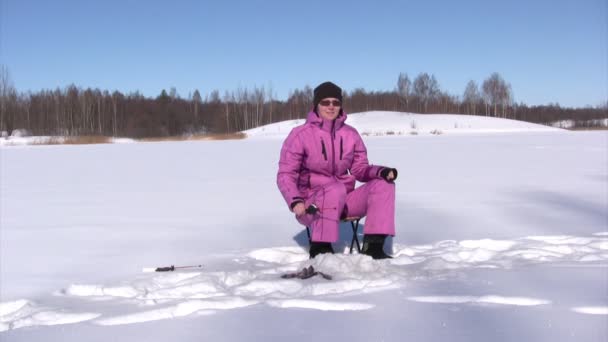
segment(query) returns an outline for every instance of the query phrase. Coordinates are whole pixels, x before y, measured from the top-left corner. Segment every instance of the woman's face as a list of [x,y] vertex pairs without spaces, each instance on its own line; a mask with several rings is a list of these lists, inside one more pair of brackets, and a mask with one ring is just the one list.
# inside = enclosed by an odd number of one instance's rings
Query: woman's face
[[341,101],[336,98],[323,98],[319,103],[317,107],[317,111],[320,116],[325,119],[329,120],[333,120],[339,115],[341,107]]

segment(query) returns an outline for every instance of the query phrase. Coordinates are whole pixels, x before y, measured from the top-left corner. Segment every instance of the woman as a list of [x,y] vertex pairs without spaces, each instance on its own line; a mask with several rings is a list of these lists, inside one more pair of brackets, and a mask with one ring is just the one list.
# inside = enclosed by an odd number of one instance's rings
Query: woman
[[[310,258],[322,253],[333,253],[332,243],[338,240],[340,219],[344,217],[366,217],[362,253],[369,255],[375,259],[391,258],[383,250],[384,241],[388,235],[395,236],[395,186],[393,182],[397,177],[397,169],[368,164],[366,148],[359,133],[352,127],[345,124],[347,116],[342,107],[342,89],[331,82],[324,82],[314,89],[314,102],[313,111],[309,112],[306,123],[293,129],[284,142],[281,152],[277,177],[278,187],[289,207],[295,214],[298,221],[312,229],[310,251]],[[320,210],[316,212],[307,211],[312,204]],[[355,190],[355,181],[366,183]]]

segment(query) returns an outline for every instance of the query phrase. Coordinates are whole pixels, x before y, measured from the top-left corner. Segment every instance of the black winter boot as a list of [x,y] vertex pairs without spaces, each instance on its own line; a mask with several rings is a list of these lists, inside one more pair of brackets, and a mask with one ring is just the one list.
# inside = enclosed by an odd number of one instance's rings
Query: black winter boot
[[364,234],[362,253],[363,254],[370,256],[374,259],[382,259],[393,258],[386,254],[383,249],[384,242],[387,236],[382,234]]
[[310,259],[314,258],[316,255],[320,254],[329,253],[334,254],[334,251],[330,242],[311,242],[309,251]]

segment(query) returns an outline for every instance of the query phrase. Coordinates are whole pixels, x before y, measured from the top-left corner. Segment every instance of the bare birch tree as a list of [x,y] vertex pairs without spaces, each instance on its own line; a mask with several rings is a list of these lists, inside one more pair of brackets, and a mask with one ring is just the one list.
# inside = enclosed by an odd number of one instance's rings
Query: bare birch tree
[[506,112],[505,107],[510,104],[512,99],[511,92],[511,86],[505,82],[505,80],[501,77],[499,73],[496,72],[491,74],[489,78],[484,81],[482,85],[483,96],[487,103],[493,106],[494,117],[498,117],[498,106],[501,105],[502,107],[502,115],[500,116],[506,117]]
[[201,106],[202,100],[200,93],[197,88],[194,92],[192,99],[193,105],[193,121],[194,129],[197,130],[201,128],[204,124],[199,118],[199,111]]
[[7,131],[10,135],[12,128],[10,122],[8,109],[9,105],[9,94],[14,91],[14,87],[10,78],[10,75],[7,67],[0,63],[0,132]]
[[411,82],[407,74],[408,73],[400,73],[398,79],[397,85],[397,89],[399,96],[401,100],[404,105],[404,108],[407,112],[409,109],[409,98],[410,94]]
[[439,85],[434,75],[431,76],[426,73],[420,73],[416,78],[413,83],[414,93],[419,99],[423,107],[424,108],[418,108],[425,113],[428,111],[428,107],[429,103],[438,97],[440,93]]
[[481,100],[481,97],[478,86],[476,82],[471,79],[467,84],[463,96],[463,103],[467,109],[468,114],[476,115],[476,107],[477,103]]

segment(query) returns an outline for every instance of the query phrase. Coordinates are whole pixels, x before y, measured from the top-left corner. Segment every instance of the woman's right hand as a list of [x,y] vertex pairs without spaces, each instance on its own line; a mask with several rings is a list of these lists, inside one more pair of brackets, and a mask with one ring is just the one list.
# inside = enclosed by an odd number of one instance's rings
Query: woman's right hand
[[296,215],[298,218],[306,213],[306,207],[304,203],[303,202],[299,202],[301,203],[298,203],[294,206],[293,211]]

